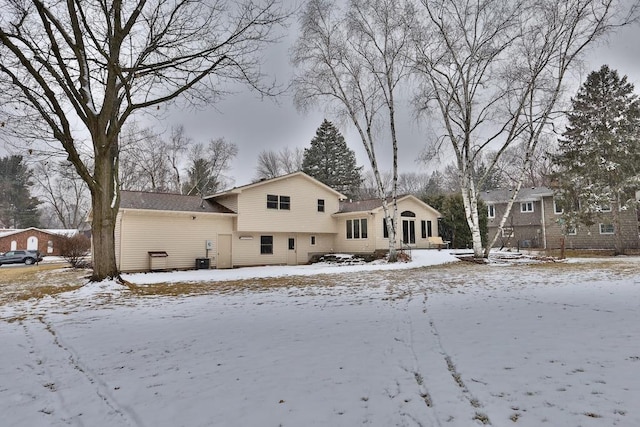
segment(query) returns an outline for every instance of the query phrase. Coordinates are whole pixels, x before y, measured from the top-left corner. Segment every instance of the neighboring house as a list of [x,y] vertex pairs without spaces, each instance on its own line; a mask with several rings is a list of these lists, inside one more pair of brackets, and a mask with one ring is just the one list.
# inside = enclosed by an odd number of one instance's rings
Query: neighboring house
[[[521,188],[509,216],[494,247],[510,247],[552,249],[560,249],[563,237],[562,210],[555,202],[553,190],[547,187],[537,187],[533,188]],[[614,229],[610,214],[603,212],[595,225],[588,227],[581,225],[567,231],[564,240],[566,249],[614,249]],[[489,239],[496,232],[513,190],[484,191],[480,196],[487,206]],[[621,212],[621,233],[624,249],[640,249],[638,214],[634,208]]]
[[[120,271],[143,271],[151,269],[183,269],[206,265],[217,268],[263,265],[306,264],[314,255],[339,252],[366,253],[388,249],[388,242],[384,236],[381,202],[344,202],[345,196],[302,172],[291,174],[238,187],[202,199],[197,196],[122,191],[120,207],[116,224],[116,258]],[[429,247],[429,234],[433,243],[438,243],[437,226],[438,212],[413,196],[405,196],[399,200],[399,210],[405,214],[401,220],[406,224],[408,244],[412,247]]]
[[62,245],[62,240],[67,237],[71,237],[79,232],[77,230],[69,229],[41,229],[32,227],[26,229],[0,230],[0,252],[5,252],[18,249],[37,250],[41,252],[43,256],[61,256],[60,252]]

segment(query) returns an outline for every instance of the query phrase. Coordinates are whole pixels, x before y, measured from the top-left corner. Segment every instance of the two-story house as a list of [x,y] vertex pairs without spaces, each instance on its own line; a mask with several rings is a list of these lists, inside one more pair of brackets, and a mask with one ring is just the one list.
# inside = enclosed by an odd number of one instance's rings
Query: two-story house
[[[615,245],[615,230],[610,214],[604,209],[596,224],[590,227],[579,225],[575,227],[567,227],[563,222],[561,207],[555,202],[553,190],[547,187],[535,187],[533,188],[522,188],[518,193],[510,214],[501,231],[498,227],[509,201],[512,197],[514,190],[502,189],[483,192],[480,196],[487,206],[488,224],[488,233],[490,238],[499,230],[499,237],[494,247],[511,247],[549,249],[560,249],[563,239],[566,249],[613,249]],[[621,230],[619,230],[625,249],[640,249],[638,215],[636,209],[621,211]]]
[[[316,254],[343,252],[363,254],[388,249],[388,237],[380,201],[348,202],[345,196],[302,172],[291,174],[238,187],[203,198],[173,194],[122,191],[115,232],[117,265],[121,271],[143,271],[151,268],[166,269],[194,268],[194,260],[207,260],[206,265],[217,268],[260,265],[306,264]],[[413,248],[430,248],[439,242],[437,222],[440,215],[436,210],[413,196],[403,196],[397,200],[401,225],[398,229],[398,242]]]

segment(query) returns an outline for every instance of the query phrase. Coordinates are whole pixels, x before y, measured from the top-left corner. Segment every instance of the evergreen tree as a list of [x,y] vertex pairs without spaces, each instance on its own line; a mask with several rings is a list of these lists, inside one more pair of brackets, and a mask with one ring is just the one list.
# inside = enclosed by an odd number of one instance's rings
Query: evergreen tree
[[310,148],[305,148],[302,166],[302,171],[347,196],[353,198],[362,182],[361,172],[362,168],[356,165],[355,153],[347,147],[344,138],[333,124],[325,119],[316,132],[316,136],[312,139]]
[[[441,194],[428,195],[423,201],[431,206],[442,214],[442,218],[438,221],[439,231],[439,235],[446,241],[450,241],[450,248],[471,248],[473,244],[472,234],[465,216],[464,204],[460,193]],[[487,208],[481,200],[479,202],[479,218],[481,237],[484,245],[487,235]]]
[[31,180],[32,176],[32,172],[22,163],[22,156],[17,156],[0,157],[0,193],[2,196],[0,199],[0,223],[7,227],[17,228],[38,227],[39,223],[38,205],[41,203],[37,198],[31,196],[29,188],[33,185]]
[[556,167],[555,180],[558,186],[558,196],[564,211],[564,223],[572,227],[580,223],[590,226],[594,224],[602,211],[611,211],[616,238],[616,250],[619,254],[623,250],[620,229],[620,212],[635,204],[634,192],[638,189],[640,160],[640,106],[632,84],[628,82],[626,76],[620,78],[617,72],[604,65],[600,70],[591,72],[572,100],[572,109],[567,115],[568,125],[559,142],[559,151],[553,160]]

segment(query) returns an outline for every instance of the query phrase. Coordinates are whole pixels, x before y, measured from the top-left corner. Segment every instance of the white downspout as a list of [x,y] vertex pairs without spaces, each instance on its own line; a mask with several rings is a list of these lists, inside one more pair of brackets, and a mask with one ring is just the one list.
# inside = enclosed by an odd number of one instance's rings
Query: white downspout
[[546,227],[545,214],[544,195],[541,198],[541,216],[542,231],[543,245],[543,249],[547,249]]

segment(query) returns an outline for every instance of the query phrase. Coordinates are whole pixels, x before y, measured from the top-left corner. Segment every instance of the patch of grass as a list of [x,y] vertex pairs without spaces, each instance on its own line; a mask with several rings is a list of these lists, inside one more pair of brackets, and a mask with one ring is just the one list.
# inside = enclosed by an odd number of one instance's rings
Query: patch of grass
[[483,413],[477,412],[476,411],[474,418],[472,419],[480,421],[482,424],[487,425],[491,424],[491,423],[487,415]]
[[87,281],[88,271],[71,269],[65,264],[38,264],[40,265],[22,267],[0,268],[0,304],[5,304],[12,301],[18,301],[27,300],[33,298],[41,298],[77,289],[84,285]]
[[0,266],[0,285],[16,283],[25,283],[32,282],[36,276],[44,272],[48,272],[54,270],[60,270],[68,267],[68,264],[48,263],[46,264],[40,264],[28,266]]

